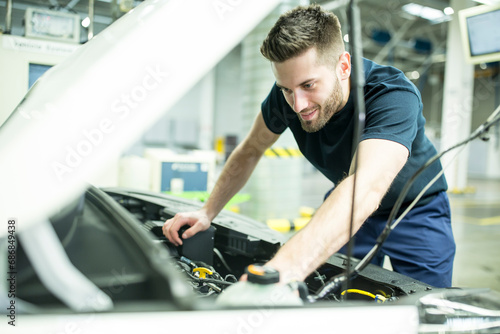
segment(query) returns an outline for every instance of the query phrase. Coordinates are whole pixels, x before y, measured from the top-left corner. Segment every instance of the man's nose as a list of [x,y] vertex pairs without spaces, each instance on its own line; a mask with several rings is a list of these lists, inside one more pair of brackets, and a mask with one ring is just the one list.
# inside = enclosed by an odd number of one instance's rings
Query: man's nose
[[305,93],[300,90],[298,90],[294,92],[294,103],[293,108],[296,113],[298,113],[303,110],[307,108],[308,104],[308,101]]

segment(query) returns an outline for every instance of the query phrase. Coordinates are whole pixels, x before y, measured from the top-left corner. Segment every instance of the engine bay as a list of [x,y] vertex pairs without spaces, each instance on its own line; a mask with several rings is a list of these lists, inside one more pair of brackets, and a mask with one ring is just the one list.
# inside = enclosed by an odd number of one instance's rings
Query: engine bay
[[[216,297],[233,284],[245,273],[245,268],[252,264],[262,264],[269,261],[286,239],[282,234],[268,228],[265,224],[225,210],[215,218],[210,228],[184,241],[182,246],[176,247],[167,240],[163,234],[162,229],[164,222],[179,212],[196,210],[201,204],[165,195],[151,194],[113,189],[105,189],[105,192],[121,205],[137,219],[155,242],[160,243],[168,249],[175,261],[177,270],[183,274],[195,293],[201,297]],[[388,302],[396,300],[400,297],[431,290],[433,287],[410,278],[374,265],[369,265],[353,280],[349,282],[349,289],[326,294],[322,299],[340,303],[344,299],[380,302]],[[345,272],[348,260],[345,255],[337,253],[305,280],[308,294],[315,295],[334,277]],[[351,259],[351,266],[355,266],[359,260]]]
[[[345,314],[356,319],[360,313],[378,318],[400,311],[406,318],[396,325],[407,329],[409,320],[416,326],[418,317],[419,333],[469,333],[471,329],[484,328],[484,333],[497,333],[500,326],[500,294],[488,289],[438,289],[392,271],[370,264],[348,280],[349,284],[330,289],[345,273],[348,262],[354,268],[360,260],[336,253],[302,282],[293,282],[286,285],[270,284],[271,290],[265,291],[252,282],[246,285],[238,279],[251,267],[257,267],[270,259],[287,240],[284,235],[269,228],[264,224],[239,214],[223,211],[214,219],[209,229],[186,240],[180,248],[167,241],[162,232],[164,222],[179,212],[193,211],[200,207],[201,203],[162,194],[117,188],[101,189],[89,187],[85,193],[50,218],[48,227],[55,232],[55,239],[28,239],[21,237],[17,249],[16,313],[35,316],[26,318],[35,324],[39,316],[83,315],[91,314],[104,317],[110,313],[124,321],[132,314],[144,312],[159,315],[158,322],[164,322],[163,316],[176,317],[178,313],[195,312],[197,317],[220,315],[221,319],[227,317],[224,312],[233,310],[284,311],[297,306],[304,311],[329,310],[328,319],[334,314],[341,320]],[[68,279],[68,270],[75,270],[88,280],[85,285]],[[98,299],[91,299],[96,291],[105,295],[111,302],[104,310]],[[56,243],[71,264],[58,261]],[[84,286],[95,287],[94,293],[81,293]],[[75,301],[95,300],[81,308]],[[30,249],[45,256],[33,257]],[[272,299],[276,293],[281,294],[282,299]],[[242,325],[227,323],[229,327]],[[0,299],[2,304],[8,306],[5,300]],[[385,305],[392,311],[387,313]]]

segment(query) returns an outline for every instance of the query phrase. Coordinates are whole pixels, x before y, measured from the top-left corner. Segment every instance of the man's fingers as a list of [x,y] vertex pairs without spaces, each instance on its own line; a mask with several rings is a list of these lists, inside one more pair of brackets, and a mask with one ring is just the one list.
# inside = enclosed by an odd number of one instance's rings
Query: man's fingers
[[181,218],[181,217],[177,216],[177,215],[173,218],[166,221],[163,227],[163,232],[167,239],[175,245],[177,246],[182,245],[182,240],[183,239],[179,238],[178,232],[179,230],[184,224]]
[[194,235],[202,230],[201,225],[199,224],[195,224],[189,228],[182,234],[182,238],[185,239],[192,237]]
[[182,245],[182,240],[179,236],[178,232],[181,226],[183,225],[179,225],[174,222],[170,227],[168,232],[170,237],[169,240],[175,244],[177,246]]
[[[163,226],[163,233],[169,241],[178,246],[183,244],[182,239],[186,239],[191,237],[198,233],[198,232],[206,230],[210,225],[207,221],[206,217],[196,212],[191,213],[178,213],[172,218],[166,221]],[[179,237],[179,231],[183,225],[189,225],[190,227]]]

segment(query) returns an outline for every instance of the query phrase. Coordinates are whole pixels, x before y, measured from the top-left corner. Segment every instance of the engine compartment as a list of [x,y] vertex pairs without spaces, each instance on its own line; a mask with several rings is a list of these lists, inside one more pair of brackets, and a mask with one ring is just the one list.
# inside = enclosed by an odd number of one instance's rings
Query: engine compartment
[[[129,309],[135,303],[140,303],[142,309],[146,305],[154,309],[160,305],[160,310],[188,310],[198,308],[202,300],[214,306],[214,301],[229,287],[235,284],[248,266],[254,264],[262,264],[270,260],[286,240],[284,235],[253,219],[224,210],[213,220],[211,228],[188,239],[179,248],[168,242],[162,232],[164,222],[179,212],[196,210],[202,203],[162,194],[116,188],[102,189],[91,187],[82,196],[53,216],[50,221],[65,253],[72,265],[92,283],[111,298],[114,310]],[[351,300],[361,300],[371,302],[393,302],[402,297],[429,291],[434,288],[421,282],[374,265],[369,265],[349,282],[349,286],[326,294],[319,299],[333,304]],[[35,312],[59,312],[69,309],[64,300],[39,277],[40,270],[48,270],[50,257],[35,266],[25,252],[22,238],[17,251],[18,299],[31,306],[19,312],[33,312],[31,305],[38,308]],[[329,281],[345,272],[348,261],[346,255],[334,254],[299,286],[303,292],[305,304],[327,286]],[[351,258],[351,266],[355,266],[358,260]],[[60,275],[58,271],[49,275]]]
[[[183,247],[176,247],[168,242],[162,234],[161,228],[165,220],[182,211],[191,211],[201,207],[200,203],[161,194],[129,190],[120,188],[102,189],[91,187],[83,194],[48,220],[62,250],[76,270],[113,302],[108,310],[96,309],[92,303],[84,310],[76,308],[65,297],[80,295],[85,299],[93,295],[79,294],[81,285],[71,281],[63,287],[48,284],[56,276],[68,280],[63,263],[51,264],[53,253],[34,262],[24,248],[34,246],[37,251],[51,246],[46,239],[35,245],[24,242],[30,239],[21,238],[17,248],[17,276],[16,313],[28,315],[24,320],[36,327],[41,316],[47,319],[59,319],[63,316],[78,316],[96,319],[118,319],[123,324],[133,316],[142,317],[145,312],[163,326],[166,316],[176,322],[179,315],[213,320],[215,316],[220,317],[219,327],[227,328],[229,332],[248,323],[228,322],[227,311],[246,311],[248,318],[270,310],[276,316],[294,309],[308,315],[322,313],[316,321],[319,325],[336,317],[340,323],[350,316],[349,328],[357,324],[356,319],[373,317],[375,323],[387,317],[383,330],[388,333],[386,324],[394,324],[396,334],[408,329],[409,323],[420,333],[469,333],[480,328],[482,333],[497,333],[500,326],[500,296],[497,292],[486,289],[437,289],[403,275],[370,264],[349,281],[348,290],[344,287],[321,294],[332,280],[343,276],[348,261],[346,256],[336,253],[303,282],[298,282],[293,293],[300,292],[301,304],[293,304],[287,299],[285,304],[261,291],[237,281],[248,265],[267,262],[287,239],[283,235],[252,219],[226,211],[214,219],[211,229],[185,241]],[[251,301],[262,300],[271,304],[243,304],[241,300]],[[394,323],[394,312],[401,312],[400,323]],[[9,302],[0,298],[5,313]],[[349,261],[353,267],[359,262],[352,257]],[[226,304],[220,302],[224,297],[231,302]],[[41,272],[50,274],[47,280]],[[278,317],[279,329],[283,326]]]
[[[176,262],[176,269],[184,275],[194,291],[201,297],[215,297],[224,291],[224,289],[236,282],[248,265],[266,263],[286,240],[282,234],[270,229],[264,224],[244,216],[223,210],[214,220],[210,229],[185,240],[182,246],[176,247],[168,242],[161,229],[165,220],[172,218],[177,212],[197,210],[202,204],[166,195],[113,189],[105,189],[105,192],[121,205],[137,219],[155,242],[160,243],[169,250]],[[400,297],[431,290],[433,287],[403,275],[370,264],[356,278],[349,282],[349,289],[342,294],[342,290],[329,294],[322,299],[340,303],[344,299],[374,301],[379,302],[396,300]],[[345,255],[337,253],[305,280],[309,295],[316,295],[330,279],[345,272],[348,260]],[[355,266],[359,260],[351,258],[351,266]]]

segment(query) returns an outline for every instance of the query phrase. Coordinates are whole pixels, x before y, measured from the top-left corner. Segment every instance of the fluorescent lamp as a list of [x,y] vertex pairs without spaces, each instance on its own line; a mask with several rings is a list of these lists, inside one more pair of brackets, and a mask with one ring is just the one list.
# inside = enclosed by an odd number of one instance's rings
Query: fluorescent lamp
[[450,15],[454,14],[454,9],[451,7],[445,7],[443,11],[445,15]]
[[81,24],[84,28],[88,28],[90,24],[90,19],[91,18],[87,17],[86,18],[82,20]]
[[418,71],[410,71],[412,72],[407,72],[405,73],[406,77],[410,79],[411,80],[418,80],[420,77],[420,75]]
[[410,3],[403,6],[402,9],[406,12],[414,16],[420,17],[427,20],[431,21],[433,23],[438,23],[450,20],[450,17],[441,10],[413,3]]

